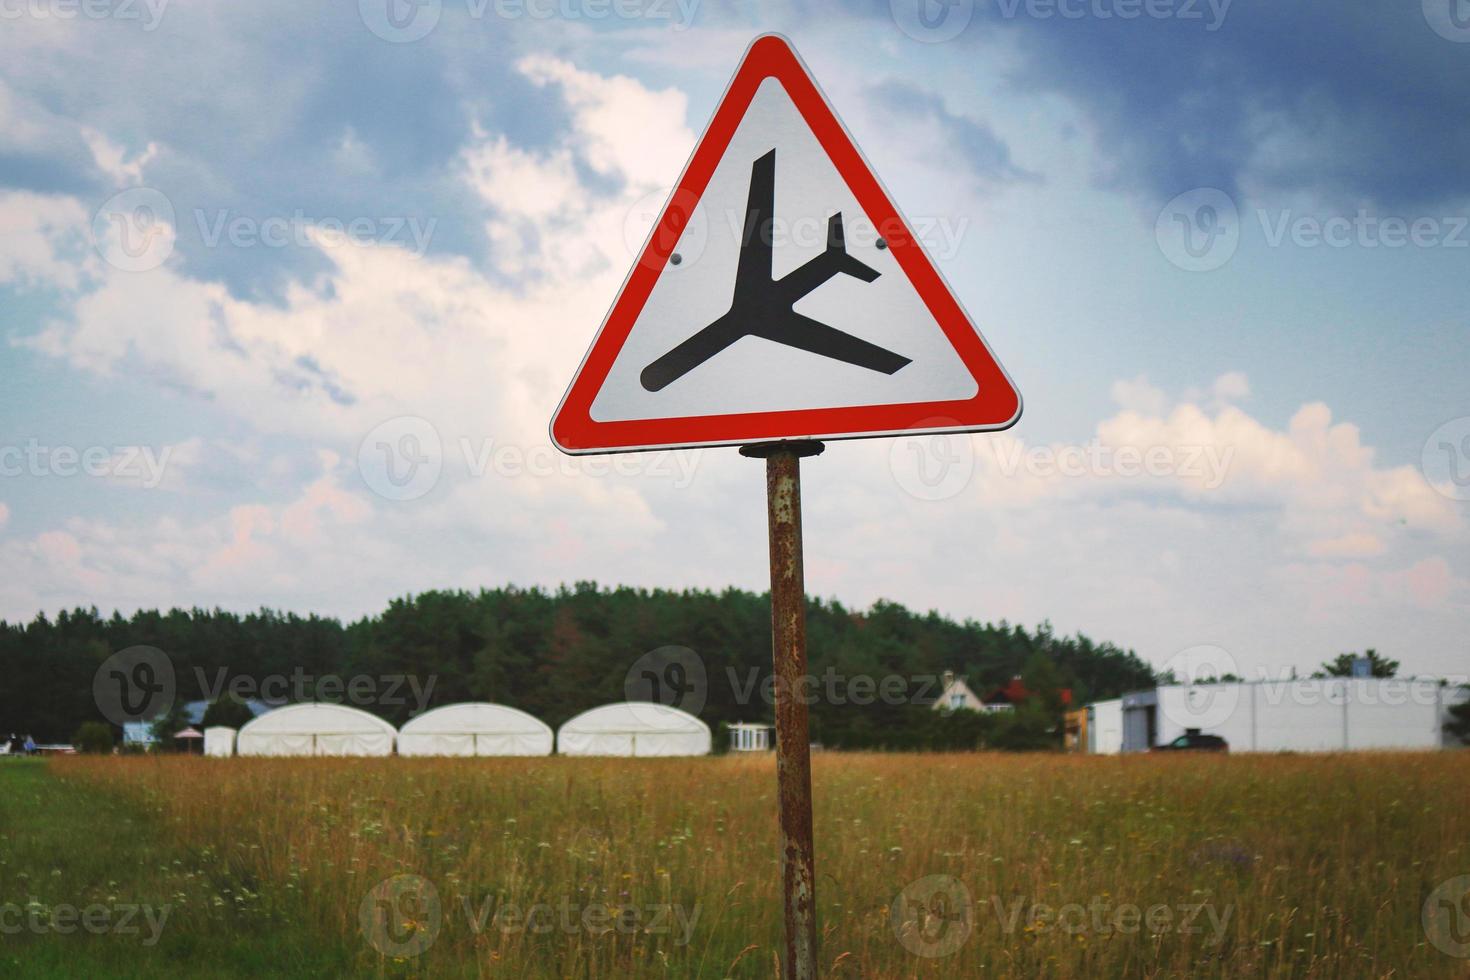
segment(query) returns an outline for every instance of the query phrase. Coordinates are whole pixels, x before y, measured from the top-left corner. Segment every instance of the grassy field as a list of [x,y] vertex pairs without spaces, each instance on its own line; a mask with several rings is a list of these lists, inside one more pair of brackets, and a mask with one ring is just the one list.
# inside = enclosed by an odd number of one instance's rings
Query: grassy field
[[[0,764],[0,976],[296,975],[587,977],[771,977],[781,934],[772,759],[727,757],[689,760],[245,760],[76,758]],[[1470,752],[1407,755],[1097,758],[1002,755],[818,755],[814,767],[822,974],[837,977],[1129,976],[1452,977],[1470,974],[1470,963],[1430,943],[1420,915],[1438,884],[1470,871]],[[95,928],[56,928],[92,908]],[[129,906],[134,933],[116,927]]]

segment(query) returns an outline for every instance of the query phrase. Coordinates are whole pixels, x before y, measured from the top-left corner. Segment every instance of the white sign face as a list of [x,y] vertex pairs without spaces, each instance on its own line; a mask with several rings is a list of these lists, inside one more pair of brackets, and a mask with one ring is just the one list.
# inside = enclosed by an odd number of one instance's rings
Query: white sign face
[[1019,415],[1020,399],[784,39],[768,36],[754,42],[553,422],[553,438],[568,453],[1005,427]]
[[[591,407],[594,421],[778,411],[971,398],[978,386],[889,250],[876,248],[878,222],[866,214],[779,82],[769,77],[761,85],[698,204],[707,233],[698,257],[664,269]],[[778,281],[826,252],[830,217],[840,214],[846,254],[878,274],[871,282],[838,272],[793,302],[791,311],[901,355],[910,362],[889,374],[748,333],[658,391],[648,391],[639,380],[645,367],[732,309],[753,169],[774,150],[774,210],[771,216],[770,279]]]

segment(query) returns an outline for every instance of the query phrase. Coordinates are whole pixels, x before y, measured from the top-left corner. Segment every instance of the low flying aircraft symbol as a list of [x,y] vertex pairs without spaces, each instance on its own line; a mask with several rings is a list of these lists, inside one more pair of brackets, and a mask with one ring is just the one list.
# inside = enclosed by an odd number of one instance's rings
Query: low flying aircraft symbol
[[794,311],[792,305],[840,273],[871,283],[880,274],[846,252],[841,212],[829,218],[826,250],[778,280],[772,278],[772,227],[774,220],[775,149],[753,162],[742,240],[731,307],[723,315],[645,367],[640,376],[641,385],[650,392],[659,391],[746,336],[754,336],[892,376],[912,360]]

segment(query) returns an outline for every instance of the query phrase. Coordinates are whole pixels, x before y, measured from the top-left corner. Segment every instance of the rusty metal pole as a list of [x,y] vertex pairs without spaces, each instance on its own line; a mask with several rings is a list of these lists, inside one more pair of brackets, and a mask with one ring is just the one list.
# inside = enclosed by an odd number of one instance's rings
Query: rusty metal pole
[[819,454],[824,447],[818,441],[742,446],[742,455],[766,459],[777,758],[780,841],[786,943],[783,974],[786,980],[813,980],[817,974],[817,934],[815,916],[815,884],[807,694],[807,659],[800,486],[800,457]]

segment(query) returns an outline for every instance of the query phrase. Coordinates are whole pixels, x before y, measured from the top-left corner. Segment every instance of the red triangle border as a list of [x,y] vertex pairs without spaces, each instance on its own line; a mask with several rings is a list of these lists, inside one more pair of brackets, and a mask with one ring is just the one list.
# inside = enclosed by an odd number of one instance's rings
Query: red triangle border
[[[680,447],[736,445],[787,440],[828,440],[943,432],[990,431],[1008,428],[1019,419],[1022,407],[1020,395],[885,192],[787,39],[770,33],[753,40],[626,281],[549,426],[553,443],[566,454],[631,452]],[[977,383],[979,392],[970,399],[863,406],[600,422],[590,418],[591,407],[689,219],[762,82],[774,77],[783,87],[876,228]]]

